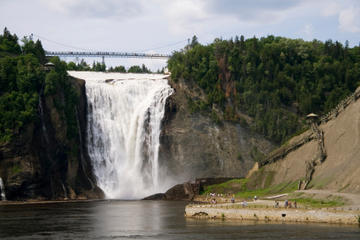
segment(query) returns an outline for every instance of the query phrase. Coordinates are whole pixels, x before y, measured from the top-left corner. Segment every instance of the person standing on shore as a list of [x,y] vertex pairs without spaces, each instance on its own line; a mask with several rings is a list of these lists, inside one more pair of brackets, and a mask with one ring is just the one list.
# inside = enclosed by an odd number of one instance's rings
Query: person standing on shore
[[289,207],[288,206],[288,200],[285,200],[284,205],[285,208]]

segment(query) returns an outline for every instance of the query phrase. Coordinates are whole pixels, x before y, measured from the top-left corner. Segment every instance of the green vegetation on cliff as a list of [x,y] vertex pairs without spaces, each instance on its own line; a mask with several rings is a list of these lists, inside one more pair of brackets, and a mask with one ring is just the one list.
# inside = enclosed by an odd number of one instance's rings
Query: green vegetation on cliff
[[131,66],[128,70],[123,66],[122,65],[114,67],[110,67],[107,71],[105,63],[95,62],[94,61],[91,68],[83,59],[78,63],[75,63],[71,61],[67,63],[66,68],[67,70],[80,71],[87,71],[104,72],[109,71],[107,72],[112,72],[127,73],[125,72],[132,73],[151,73],[151,70],[147,68],[143,63],[142,66],[136,65]]
[[[55,68],[47,73],[42,65],[46,62],[45,53],[39,40],[35,42],[31,39],[24,37],[22,46],[18,42],[18,38],[15,34],[13,35],[5,28],[3,33],[0,37],[0,142],[9,142],[13,136],[18,135],[25,130],[27,125],[35,122],[39,120],[39,96],[44,92],[45,96],[53,96],[56,106],[64,111],[67,124],[67,135],[71,138],[77,133],[76,129],[76,120],[73,106],[77,99],[75,92],[70,83],[66,71],[66,63],[61,61],[56,57],[51,60],[55,65]],[[63,92],[65,96],[59,96],[59,92]]]
[[250,128],[277,142],[282,142],[290,136],[304,128],[303,116],[311,112],[321,114],[330,110],[341,100],[356,89],[359,84],[360,76],[360,47],[353,47],[329,40],[325,42],[316,40],[309,42],[300,39],[296,40],[273,36],[246,39],[242,36],[229,40],[216,39],[213,43],[206,46],[199,44],[195,37],[190,45],[185,47],[183,51],[175,52],[168,62],[168,66],[171,73],[172,80],[176,82],[180,80],[199,86],[207,96],[206,102],[201,102],[199,109],[213,111],[214,107],[222,110],[223,119],[240,123],[245,121],[239,113],[244,113],[251,117]]

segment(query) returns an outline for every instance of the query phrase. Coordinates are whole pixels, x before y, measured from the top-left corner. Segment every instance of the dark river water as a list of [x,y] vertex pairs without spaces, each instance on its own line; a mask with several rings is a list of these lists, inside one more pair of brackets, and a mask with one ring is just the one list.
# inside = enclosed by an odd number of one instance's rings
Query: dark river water
[[208,240],[215,239],[342,239],[360,239],[360,230],[358,226],[306,224],[263,223],[222,220],[201,220],[184,218],[185,202],[147,201],[97,201],[94,202],[60,203],[16,205],[0,205],[0,239],[171,239],[188,240],[204,239]]

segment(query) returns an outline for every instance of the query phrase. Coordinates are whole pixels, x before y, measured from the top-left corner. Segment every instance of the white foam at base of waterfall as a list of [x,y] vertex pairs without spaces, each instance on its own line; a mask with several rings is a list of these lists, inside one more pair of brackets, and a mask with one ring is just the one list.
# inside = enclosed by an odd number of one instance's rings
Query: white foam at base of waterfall
[[6,201],[5,189],[3,181],[1,177],[0,178],[0,185],[1,199],[2,201]]
[[91,159],[98,186],[103,190],[107,198],[114,199],[138,199],[156,193],[165,191],[172,183],[169,177],[162,172],[158,162],[159,140],[162,119],[164,115],[166,99],[174,92],[162,74],[134,74],[87,72],[76,72],[70,71],[69,75],[86,80],[86,91],[88,107],[88,118],[87,141],[89,154]]

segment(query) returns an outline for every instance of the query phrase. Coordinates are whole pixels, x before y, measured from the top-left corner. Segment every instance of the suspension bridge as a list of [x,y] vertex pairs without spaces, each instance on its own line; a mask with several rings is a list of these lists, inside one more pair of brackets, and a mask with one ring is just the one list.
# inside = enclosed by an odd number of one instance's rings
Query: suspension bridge
[[66,57],[82,58],[89,57],[101,57],[104,64],[105,58],[137,58],[160,59],[164,59],[164,60],[168,59],[173,55],[169,54],[149,53],[143,53],[147,52],[165,48],[173,47],[178,45],[183,44],[187,41],[189,45],[190,39],[180,41],[175,43],[169,44],[154,48],[145,50],[141,50],[138,52],[129,52],[107,51],[101,51],[87,50],[61,43],[32,33],[29,38],[32,39],[34,35],[40,39],[45,40],[54,44],[73,49],[78,49],[74,51],[45,51],[45,55],[51,57],[51,56]]
[[45,54],[47,56],[71,57],[100,57],[104,60],[105,57],[120,58],[141,58],[162,59],[167,59],[171,57],[171,55],[167,54],[161,54],[153,53],[155,54],[144,53],[140,53],[118,52],[99,52],[93,51],[95,52],[85,51],[46,51]]
[[88,57],[100,57],[102,58],[102,62],[104,65],[105,61],[105,57],[116,58],[140,58],[159,59],[167,59],[171,57],[171,55],[165,54],[161,54],[153,53],[155,54],[142,53],[120,52],[114,52],[92,51],[45,51],[45,55],[48,56],[69,57],[81,58]]

